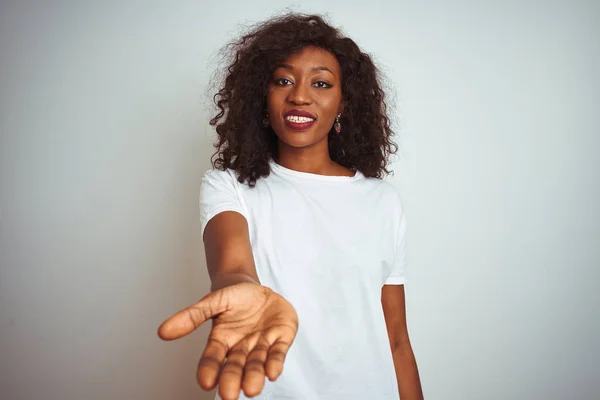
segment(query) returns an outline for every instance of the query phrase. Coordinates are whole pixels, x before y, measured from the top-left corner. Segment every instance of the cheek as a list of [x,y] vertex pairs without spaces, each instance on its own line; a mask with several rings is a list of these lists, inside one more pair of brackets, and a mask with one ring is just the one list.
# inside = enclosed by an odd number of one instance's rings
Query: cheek
[[340,106],[340,98],[329,98],[321,103],[322,117],[325,117],[326,123],[333,123],[338,113]]
[[274,113],[281,109],[283,102],[285,98],[285,94],[278,90],[269,90],[267,93],[267,107],[270,113],[272,112]]
[[325,93],[318,97],[320,105],[322,109],[328,112],[333,112],[337,113],[341,102],[341,97],[342,97],[340,92],[333,93]]

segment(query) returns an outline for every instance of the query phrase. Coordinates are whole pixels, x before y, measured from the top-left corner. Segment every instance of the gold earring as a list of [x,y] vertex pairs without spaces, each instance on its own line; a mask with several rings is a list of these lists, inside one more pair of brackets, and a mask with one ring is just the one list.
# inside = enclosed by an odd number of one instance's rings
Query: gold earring
[[334,124],[334,128],[337,134],[340,134],[341,130],[341,125],[340,121],[341,113],[338,113],[336,120]]

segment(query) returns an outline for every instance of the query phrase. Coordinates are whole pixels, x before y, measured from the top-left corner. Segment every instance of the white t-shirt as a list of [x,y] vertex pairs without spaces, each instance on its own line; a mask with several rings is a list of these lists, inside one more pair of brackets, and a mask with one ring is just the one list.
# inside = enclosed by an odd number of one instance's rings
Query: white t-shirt
[[290,170],[271,161],[271,175],[258,180],[254,188],[238,182],[235,171],[210,170],[203,177],[200,199],[202,233],[211,218],[223,211],[236,211],[247,219],[251,243],[258,276],[262,285],[270,288],[284,297],[295,307],[300,322],[297,336],[287,355],[282,375],[274,382],[266,381],[263,393],[254,399],[398,399],[398,387],[381,302],[381,289],[384,284],[403,284],[405,280],[405,220],[398,192],[389,182],[363,176],[359,171],[352,177],[318,175]]

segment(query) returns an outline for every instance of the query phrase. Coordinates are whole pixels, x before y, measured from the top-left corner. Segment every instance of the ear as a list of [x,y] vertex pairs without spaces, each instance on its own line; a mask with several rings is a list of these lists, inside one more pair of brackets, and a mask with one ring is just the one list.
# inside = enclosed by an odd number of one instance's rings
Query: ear
[[344,113],[343,112],[346,104],[344,100],[340,101],[340,104],[338,108],[338,114],[340,113]]

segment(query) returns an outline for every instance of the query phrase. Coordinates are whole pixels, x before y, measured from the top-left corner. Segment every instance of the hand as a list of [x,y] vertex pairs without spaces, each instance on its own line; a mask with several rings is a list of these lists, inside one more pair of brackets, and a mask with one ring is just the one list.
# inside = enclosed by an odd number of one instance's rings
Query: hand
[[213,318],[213,324],[206,347],[199,362],[197,379],[201,387],[206,390],[213,389],[218,381],[219,387],[219,394],[224,400],[237,399],[242,388],[247,397],[257,396],[262,390],[267,376],[272,382],[281,374],[285,357],[295,337],[298,327],[298,320],[296,312],[292,305],[282,297],[266,287],[253,283],[238,283],[210,293],[197,303],[173,315],[160,326],[158,333],[163,340],[174,340],[190,333],[207,320]]

